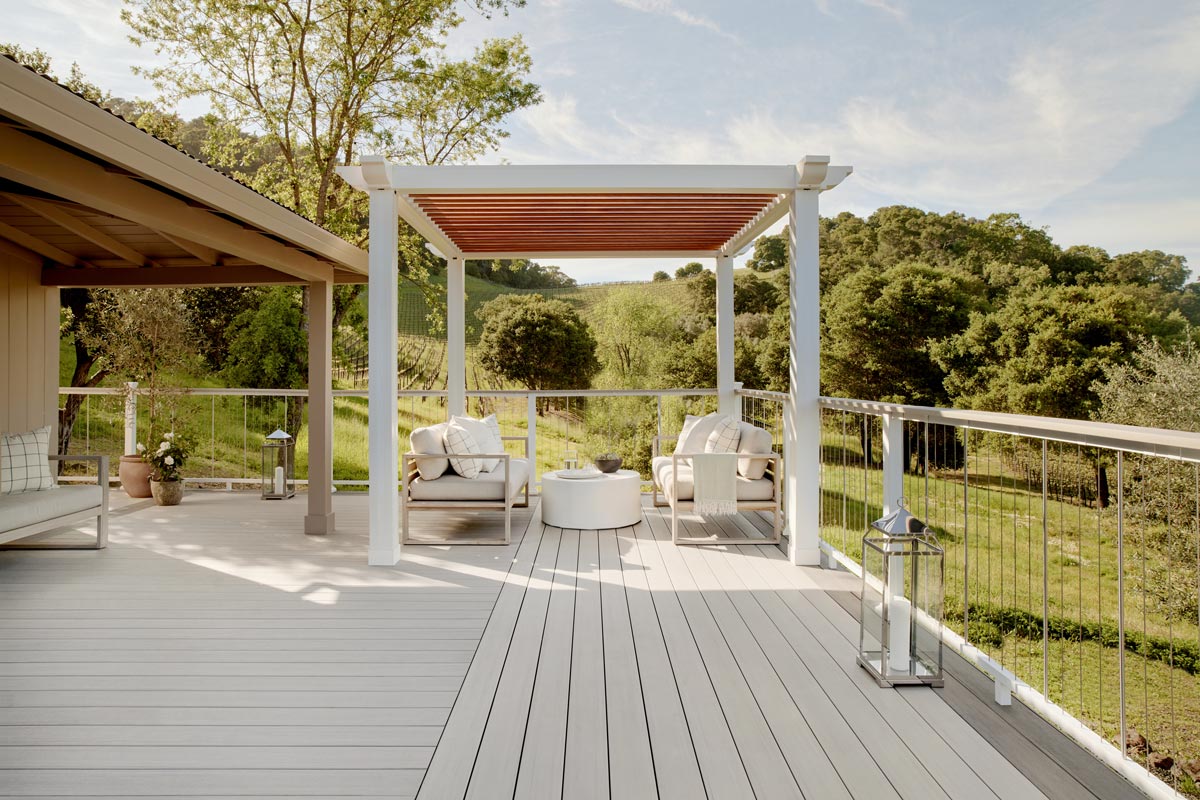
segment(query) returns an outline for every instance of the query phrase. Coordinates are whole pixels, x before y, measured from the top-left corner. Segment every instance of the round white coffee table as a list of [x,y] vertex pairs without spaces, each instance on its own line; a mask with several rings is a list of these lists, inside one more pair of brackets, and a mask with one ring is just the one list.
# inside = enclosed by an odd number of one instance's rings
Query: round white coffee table
[[541,498],[542,521],[547,525],[570,529],[609,529],[635,525],[642,520],[641,495],[641,477],[635,470],[623,470],[586,479],[565,479],[552,472],[542,475]]

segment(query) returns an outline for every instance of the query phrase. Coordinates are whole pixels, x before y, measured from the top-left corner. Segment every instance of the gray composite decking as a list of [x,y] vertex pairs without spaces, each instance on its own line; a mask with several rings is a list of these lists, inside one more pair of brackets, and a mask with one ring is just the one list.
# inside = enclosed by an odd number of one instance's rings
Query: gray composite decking
[[[953,690],[880,690],[854,662],[855,623],[835,595],[854,588],[845,574],[791,567],[773,546],[674,547],[669,542],[669,517],[648,506],[642,525],[613,531],[567,531],[541,525],[536,506],[518,513],[510,547],[409,547],[395,569],[364,566],[366,504],[361,496],[337,496],[339,533],[325,538],[298,535],[303,502],[265,503],[249,496],[196,492],[174,509],[131,503],[113,515],[107,551],[0,552],[0,796],[217,796],[633,798],[1035,798],[1045,796],[1091,797],[1078,781],[1066,796],[1045,781],[1052,759],[1034,746],[1008,759],[984,738],[1015,735],[989,723],[976,703],[962,715],[945,701]],[[421,526],[478,535],[499,523],[498,514],[430,514],[413,518]],[[747,516],[713,522],[685,521],[693,534],[767,531],[764,520]]]

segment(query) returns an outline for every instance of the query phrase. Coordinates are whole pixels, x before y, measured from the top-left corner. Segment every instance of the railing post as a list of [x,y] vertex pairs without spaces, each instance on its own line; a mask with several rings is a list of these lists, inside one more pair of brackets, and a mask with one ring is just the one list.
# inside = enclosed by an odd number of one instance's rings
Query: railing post
[[730,414],[733,418],[740,421],[744,419],[743,412],[743,403],[744,399],[741,393],[744,384],[741,382],[735,382],[733,385],[733,391],[732,404]]
[[528,482],[528,487],[531,493],[537,489],[537,468],[538,464],[537,445],[537,397],[533,392],[526,394],[527,400],[527,445],[531,461]]
[[881,415],[883,446],[883,469],[882,498],[883,514],[888,514],[896,510],[898,501],[903,497],[904,491],[903,477],[904,473],[904,423],[902,419],[889,414]]
[[131,455],[137,453],[137,399],[136,392],[139,382],[131,381],[126,383],[126,387],[124,411],[124,454]]

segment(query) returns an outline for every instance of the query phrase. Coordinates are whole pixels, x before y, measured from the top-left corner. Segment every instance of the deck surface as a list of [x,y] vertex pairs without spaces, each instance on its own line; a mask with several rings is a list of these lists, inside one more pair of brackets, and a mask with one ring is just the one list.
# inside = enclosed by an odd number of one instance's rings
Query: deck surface
[[[48,796],[544,798],[966,798],[1036,798],[1045,796],[932,689],[881,690],[854,664],[855,621],[828,593],[830,574],[791,566],[770,546],[674,547],[669,542],[669,516],[648,506],[642,525],[613,531],[574,531],[542,526],[535,508],[519,513],[511,547],[410,547],[396,568],[367,568],[364,497],[337,497],[338,534],[323,538],[297,534],[303,501],[268,503],[247,496],[196,492],[175,509],[132,503],[113,515],[110,549],[103,551],[0,552],[0,796]],[[499,516],[421,513],[413,521],[427,528],[479,531],[497,524]],[[767,531],[757,516],[702,524],[688,517],[691,534]]]

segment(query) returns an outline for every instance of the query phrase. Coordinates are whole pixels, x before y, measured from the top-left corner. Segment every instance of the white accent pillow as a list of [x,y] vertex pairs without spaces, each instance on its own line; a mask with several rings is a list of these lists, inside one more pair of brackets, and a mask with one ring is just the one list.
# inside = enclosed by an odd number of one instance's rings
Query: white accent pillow
[[[452,416],[451,421],[470,432],[480,448],[477,452],[487,454],[496,454],[504,452],[499,426],[496,417],[493,413],[481,420],[463,416]],[[481,471],[490,472],[497,468],[501,462],[497,459],[481,459],[482,466]]]
[[740,439],[740,422],[729,416],[722,416],[717,422],[705,443],[704,453],[732,453],[737,452]]
[[[771,435],[767,430],[742,422],[740,434],[738,453],[761,454],[772,452],[773,444]],[[750,480],[757,480],[763,478],[766,470],[770,463],[768,459],[758,459],[740,458],[738,462],[738,473],[743,477]]]
[[13,494],[54,488],[55,484],[49,462],[50,425],[33,431],[0,437],[0,494]]
[[[410,445],[412,452],[419,454],[444,454],[446,450],[443,439],[448,422],[414,429],[410,435]],[[443,475],[450,466],[448,459],[417,459],[415,462],[421,478],[425,480],[433,480]]]
[[462,477],[470,479],[478,477],[482,469],[482,460],[474,458],[455,458],[454,455],[464,455],[477,454],[483,452],[470,431],[452,421],[446,427],[443,440],[446,452],[450,454],[449,463],[451,468]]
[[724,415],[714,412],[702,417],[686,415],[683,428],[677,441],[674,452],[680,454],[692,454],[703,453],[709,436]]

